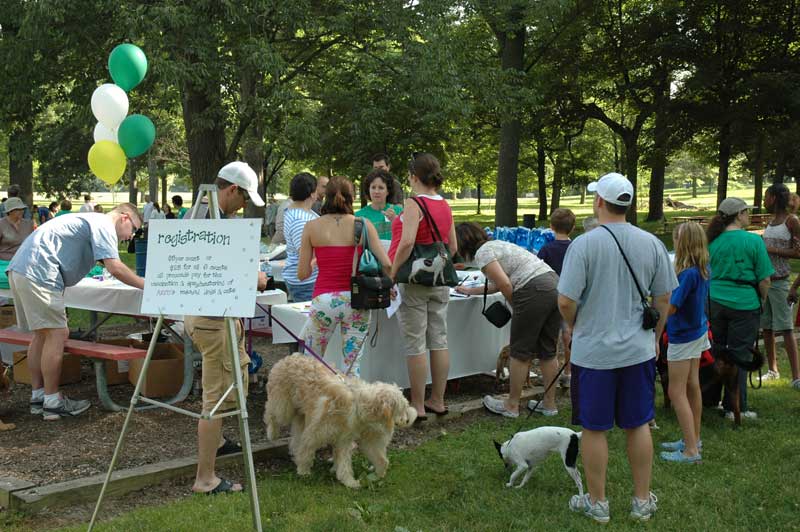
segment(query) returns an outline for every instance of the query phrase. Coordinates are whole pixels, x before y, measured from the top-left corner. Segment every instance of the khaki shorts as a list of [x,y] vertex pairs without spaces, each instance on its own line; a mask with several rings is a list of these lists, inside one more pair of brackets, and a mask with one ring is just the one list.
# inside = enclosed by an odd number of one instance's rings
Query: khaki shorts
[[760,320],[760,328],[775,331],[791,331],[794,327],[793,313],[794,307],[788,304],[787,299],[790,283],[789,279],[772,280]]
[[[196,347],[202,355],[203,414],[208,414],[223,395],[231,384],[235,382],[235,377],[233,373],[228,336],[224,320],[199,317],[186,317],[184,322],[186,330]],[[244,396],[248,395],[248,378],[247,369],[250,359],[245,349],[243,334],[243,328],[240,320],[236,320],[236,332],[238,340],[238,346],[240,369],[242,375]],[[235,391],[231,391],[226,397],[218,412],[237,408]]]
[[398,284],[402,301],[397,313],[403,335],[405,341],[406,355],[417,355],[425,353],[430,350],[440,350],[447,349],[447,308],[449,301],[449,287],[429,287],[416,284]]
[[63,292],[54,291],[44,287],[15,272],[8,271],[9,284],[13,297],[18,327],[28,331],[33,331],[43,329],[63,329],[67,327],[67,322]]

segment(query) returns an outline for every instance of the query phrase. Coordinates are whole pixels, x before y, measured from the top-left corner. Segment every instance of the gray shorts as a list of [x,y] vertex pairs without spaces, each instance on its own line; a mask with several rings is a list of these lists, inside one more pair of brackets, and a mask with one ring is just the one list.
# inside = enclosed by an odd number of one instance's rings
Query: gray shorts
[[449,287],[431,287],[415,284],[404,284],[399,284],[400,295],[402,300],[397,312],[398,319],[405,343],[406,355],[417,355],[425,353],[430,350],[440,350],[447,349],[447,308],[449,301]]
[[558,277],[553,271],[532,278],[525,286],[513,292],[513,309],[511,325],[511,343],[510,356],[519,360],[528,361],[535,357],[545,361],[555,357],[562,319],[558,309],[558,293],[557,289]]
[[788,305],[787,298],[790,285],[789,278],[773,280],[771,283],[761,317],[759,326],[763,329],[775,331],[788,331],[793,330],[794,326],[793,315],[794,306]]

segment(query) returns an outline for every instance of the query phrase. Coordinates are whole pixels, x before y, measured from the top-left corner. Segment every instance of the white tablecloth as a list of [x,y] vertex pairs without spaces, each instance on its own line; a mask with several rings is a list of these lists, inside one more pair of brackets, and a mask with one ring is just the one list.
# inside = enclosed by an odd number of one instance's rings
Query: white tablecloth
[[[448,309],[448,345],[450,352],[450,379],[487,372],[494,369],[499,351],[509,342],[510,323],[501,329],[496,328],[481,315],[482,297],[475,296],[467,298],[452,297]],[[374,310],[370,329],[370,334],[365,343],[361,363],[361,378],[370,381],[392,382],[407,388],[409,384],[402,337],[396,315],[388,319],[385,310]],[[298,337],[308,317],[308,302],[272,306],[273,316],[292,330]],[[343,370],[341,335],[337,330],[329,344],[325,355],[326,361]],[[273,321],[273,343],[290,343],[295,341],[282,327]],[[368,344],[376,326],[376,317],[379,324],[376,348]],[[489,296],[487,305],[502,299],[502,295],[498,293]]]
[[[66,289],[64,295],[66,307],[115,314],[139,315],[140,313],[143,291],[116,280],[109,280],[101,281],[90,278],[85,278],[76,285]],[[256,302],[262,305],[268,305],[283,304],[287,302],[287,297],[284,291],[275,289],[257,293]],[[0,289],[0,297],[11,298],[11,291],[7,289]],[[174,319],[182,319],[182,317],[170,317]],[[253,316],[257,314],[255,306]]]

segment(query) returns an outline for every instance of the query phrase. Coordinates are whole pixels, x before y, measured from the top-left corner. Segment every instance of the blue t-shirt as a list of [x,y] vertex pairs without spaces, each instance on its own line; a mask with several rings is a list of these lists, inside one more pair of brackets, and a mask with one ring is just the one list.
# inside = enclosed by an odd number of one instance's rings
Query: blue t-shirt
[[676,313],[668,317],[666,325],[669,342],[675,344],[691,342],[707,334],[707,319],[705,311],[705,304],[707,299],[710,282],[702,276],[697,266],[682,271],[678,276],[679,286],[671,293],[670,304],[678,308]]
[[10,263],[8,269],[27,278],[36,284],[55,291],[62,291],[67,287],[77,284],[91,269],[97,261],[107,259],[119,259],[118,239],[114,225],[110,217],[105,214],[95,213],[82,213],[60,216],[41,226],[25,239]]
[[560,276],[562,270],[564,258],[568,248],[572,241],[568,239],[569,240],[553,240],[544,245],[536,255],[547,264]]

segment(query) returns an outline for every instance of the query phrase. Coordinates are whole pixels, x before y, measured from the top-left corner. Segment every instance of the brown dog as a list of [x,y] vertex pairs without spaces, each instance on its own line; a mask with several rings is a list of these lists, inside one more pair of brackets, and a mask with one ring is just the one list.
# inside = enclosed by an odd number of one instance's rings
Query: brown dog
[[[501,385],[501,380],[507,380],[505,369],[509,368],[510,360],[510,345],[506,345],[500,352],[497,359],[495,378],[495,386],[500,389]],[[532,361],[528,362],[528,369],[524,386],[527,387],[531,387],[532,383],[530,377],[530,372]]]
[[756,371],[762,367],[764,360],[763,356],[757,348],[751,346],[752,361],[745,366],[741,366],[736,364],[731,354],[727,349],[718,347],[714,350],[715,360],[713,366],[713,375],[709,382],[702,383],[703,393],[713,386],[722,386],[727,393],[730,400],[732,410],[734,417],[734,423],[735,427],[741,426],[741,403],[740,392],[738,382],[738,371]]
[[[0,367],[2,367],[2,371],[0,371],[0,391],[7,395],[11,384],[8,375],[9,368],[1,364],[0,363]],[[4,423],[0,419],[0,431],[7,431],[15,429],[15,424],[8,424]]]

